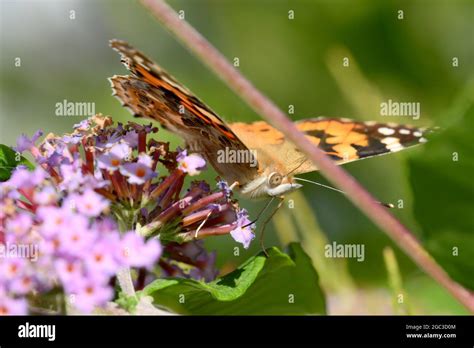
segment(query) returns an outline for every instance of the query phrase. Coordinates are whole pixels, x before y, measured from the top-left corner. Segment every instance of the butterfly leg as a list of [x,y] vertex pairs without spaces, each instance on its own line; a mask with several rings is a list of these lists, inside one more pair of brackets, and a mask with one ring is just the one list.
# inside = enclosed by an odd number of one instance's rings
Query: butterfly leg
[[258,220],[263,214],[267,209],[273,201],[275,198],[276,197],[272,197],[260,212],[258,213],[256,218],[250,222],[243,226],[243,228],[244,228],[251,225],[255,224]]
[[260,244],[263,251],[266,256],[269,257],[269,256],[265,249],[264,242],[264,235],[265,229],[267,224],[281,207],[284,201],[284,196],[280,196],[279,198],[280,200],[277,206],[272,212],[269,216],[264,222],[262,226],[262,229],[260,235]]

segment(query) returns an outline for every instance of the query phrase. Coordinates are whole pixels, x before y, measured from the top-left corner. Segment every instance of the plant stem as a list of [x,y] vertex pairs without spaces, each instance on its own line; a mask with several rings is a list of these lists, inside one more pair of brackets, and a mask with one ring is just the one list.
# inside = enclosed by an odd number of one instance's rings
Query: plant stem
[[[131,271],[130,267],[122,267],[117,273],[117,280],[121,289],[126,296],[131,296],[136,297],[136,293],[134,287],[133,281],[131,275]],[[132,226],[127,212],[124,210],[122,211],[117,211],[116,215],[118,219],[120,232],[123,232],[131,230]]]
[[[120,288],[124,294],[137,298],[137,294],[135,290],[135,286],[133,284],[132,275],[130,267],[122,267],[117,273],[117,280],[119,284]],[[135,309],[134,314],[139,315],[174,315],[174,314],[161,309],[155,307],[151,298],[147,297],[138,298],[138,303]],[[121,232],[131,230],[122,221],[121,228]]]
[[117,279],[120,287],[123,292],[128,296],[133,296],[135,297],[136,295],[133,283],[131,276],[131,271],[129,267],[124,267],[117,272]]
[[[400,314],[411,315],[410,307],[408,303],[408,300],[406,292],[403,288],[402,278],[400,272],[397,260],[393,249],[388,246],[384,248],[383,253],[384,260],[387,271],[389,288],[390,287],[393,294],[393,309],[396,314]],[[400,302],[400,296],[402,297]]]
[[141,0],[142,4],[148,8],[156,18],[188,48],[196,55],[249,105],[259,114],[278,129],[304,153],[317,167],[326,178],[337,187],[346,192],[347,196],[362,212],[391,237],[400,248],[422,269],[429,275],[448,290],[455,298],[467,308],[474,313],[474,294],[452,280],[449,276],[423,248],[410,231],[398,221],[382,206],[351,176],[341,168],[336,166],[328,156],[322,151],[311,143],[286,115],[271,101],[258,90],[231,65],[221,53],[187,22],[179,18],[176,12],[162,0]]

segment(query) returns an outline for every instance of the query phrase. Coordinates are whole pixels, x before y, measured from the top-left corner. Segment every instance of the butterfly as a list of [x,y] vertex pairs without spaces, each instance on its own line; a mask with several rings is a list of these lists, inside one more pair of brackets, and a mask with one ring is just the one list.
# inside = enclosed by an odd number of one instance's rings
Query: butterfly
[[[126,42],[119,40],[110,40],[110,46],[121,54],[121,60],[129,71],[131,75],[121,76],[115,75],[109,79],[115,96],[137,117],[142,117],[158,121],[162,127],[183,138],[188,149],[203,156],[227,182],[236,184],[242,195],[252,198],[281,196],[303,186],[295,182],[295,175],[316,171],[316,166],[281,132],[264,121],[249,123],[236,122],[228,124],[190,91],[159,66]],[[298,121],[294,124],[313,144],[321,149],[338,164],[342,164],[370,157],[399,151],[408,147],[426,142],[425,134],[427,129],[392,123],[360,122],[344,118],[331,118],[319,117]]]

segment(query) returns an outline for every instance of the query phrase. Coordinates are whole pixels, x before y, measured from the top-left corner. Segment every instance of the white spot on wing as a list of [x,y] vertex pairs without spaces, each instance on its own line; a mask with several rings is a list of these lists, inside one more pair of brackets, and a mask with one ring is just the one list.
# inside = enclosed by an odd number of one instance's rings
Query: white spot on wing
[[413,135],[416,137],[421,137],[422,135],[423,134],[419,131],[415,131],[414,133],[413,131]]
[[386,145],[390,145],[394,143],[399,143],[399,138],[393,137],[387,137],[383,139],[382,138],[381,142]]
[[399,133],[403,135],[407,135],[411,133],[411,131],[407,129],[399,129]]
[[399,143],[393,143],[395,144],[388,145],[387,148],[388,149],[392,152],[396,152],[401,150],[404,149],[404,146]]
[[378,127],[378,132],[383,135],[387,136],[392,135],[395,133],[395,130],[391,128],[385,127],[380,127],[379,129]]
[[386,145],[386,147],[389,151],[394,152],[402,150],[404,148],[402,144],[400,144],[400,142],[399,138],[393,137],[387,137],[381,140],[381,142]]

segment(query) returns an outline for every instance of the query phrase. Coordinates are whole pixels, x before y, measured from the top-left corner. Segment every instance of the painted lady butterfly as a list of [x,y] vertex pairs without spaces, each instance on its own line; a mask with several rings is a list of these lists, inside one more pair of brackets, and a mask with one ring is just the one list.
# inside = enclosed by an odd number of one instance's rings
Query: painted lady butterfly
[[[112,40],[110,46],[120,53],[123,62],[132,75],[124,76],[113,76],[110,80],[114,94],[136,117],[146,117],[157,121],[165,128],[183,138],[191,151],[199,153],[230,183],[238,183],[241,193],[251,198],[280,196],[302,186],[293,180],[294,175],[318,170],[313,163],[291,142],[279,131],[264,121],[260,121],[249,124],[240,122],[227,124],[215,113],[191,92],[170,75],[140,52],[124,41]],[[361,159],[398,151],[426,141],[424,137],[425,129],[391,123],[359,122],[343,118],[327,118],[321,117],[297,121],[295,126],[339,165]],[[236,154],[251,153],[258,165],[252,165],[252,161],[238,161],[234,163],[219,160],[219,154],[224,150]]]

